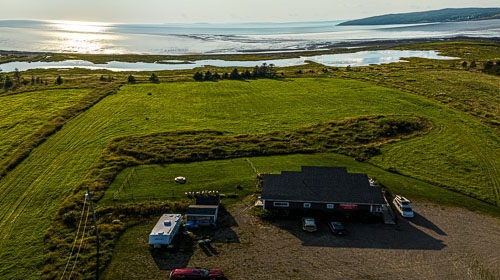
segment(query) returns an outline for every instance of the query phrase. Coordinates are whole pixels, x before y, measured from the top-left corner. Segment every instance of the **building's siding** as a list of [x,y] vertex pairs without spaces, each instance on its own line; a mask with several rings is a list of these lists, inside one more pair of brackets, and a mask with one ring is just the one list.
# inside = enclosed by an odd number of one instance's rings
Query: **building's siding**
[[[346,205],[341,205],[340,203],[318,203],[310,202],[310,208],[304,208],[304,202],[297,202],[287,201],[277,200],[279,201],[266,199],[264,202],[264,209],[278,209],[301,210],[315,210],[315,211],[319,210],[327,212],[340,212],[361,211],[365,211],[369,212],[371,208],[369,204],[357,204],[356,209],[344,209]],[[275,207],[273,202],[288,202],[288,207]],[[330,209],[326,206],[329,204],[333,204],[334,205],[333,209]],[[374,204],[374,207],[381,206]]]

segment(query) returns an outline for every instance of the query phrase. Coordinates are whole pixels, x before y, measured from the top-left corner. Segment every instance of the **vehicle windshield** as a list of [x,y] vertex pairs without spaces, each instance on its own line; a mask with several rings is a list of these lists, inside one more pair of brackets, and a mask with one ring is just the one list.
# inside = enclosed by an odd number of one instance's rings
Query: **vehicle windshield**
[[412,212],[412,209],[408,207],[409,208],[403,208],[402,210],[405,212]]
[[341,230],[345,229],[344,228],[344,226],[342,225],[333,225],[334,229]]
[[200,275],[204,276],[208,276],[209,275],[209,271],[206,269],[201,269],[200,271]]
[[401,202],[402,205],[408,205],[410,204],[406,201]]

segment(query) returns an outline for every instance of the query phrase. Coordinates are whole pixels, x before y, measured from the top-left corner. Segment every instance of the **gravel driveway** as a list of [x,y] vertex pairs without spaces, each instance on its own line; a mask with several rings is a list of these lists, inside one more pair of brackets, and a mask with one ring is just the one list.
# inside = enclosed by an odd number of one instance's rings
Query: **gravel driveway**
[[319,221],[319,231],[314,233],[301,232],[299,219],[281,220],[265,224],[249,214],[249,208],[241,205],[232,209],[224,222],[228,227],[220,227],[215,233],[215,242],[209,248],[197,247],[188,261],[187,267],[205,267],[222,269],[229,279],[500,279],[500,220],[457,208],[448,208],[444,209],[429,204],[413,203],[413,207],[416,212],[415,218],[408,220],[400,218],[396,226],[380,224],[345,224],[350,234],[344,237],[336,237],[330,234],[326,223]]

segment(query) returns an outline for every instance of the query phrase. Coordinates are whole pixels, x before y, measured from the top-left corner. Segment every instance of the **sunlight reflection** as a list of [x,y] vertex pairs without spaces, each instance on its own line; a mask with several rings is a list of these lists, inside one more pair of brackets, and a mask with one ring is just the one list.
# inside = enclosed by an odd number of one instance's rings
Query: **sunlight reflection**
[[96,22],[90,22],[70,21],[53,21],[54,25],[53,26],[56,30],[61,31],[75,32],[88,33],[102,33],[106,31],[107,27],[109,27],[109,24]]

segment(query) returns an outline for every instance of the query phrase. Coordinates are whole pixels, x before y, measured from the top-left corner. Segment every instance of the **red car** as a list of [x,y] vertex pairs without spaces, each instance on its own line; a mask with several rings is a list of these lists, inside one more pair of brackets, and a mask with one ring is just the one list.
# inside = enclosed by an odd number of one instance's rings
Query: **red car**
[[214,269],[210,270],[201,268],[199,269],[174,269],[170,274],[170,279],[223,279],[224,275],[222,271],[220,270]]

